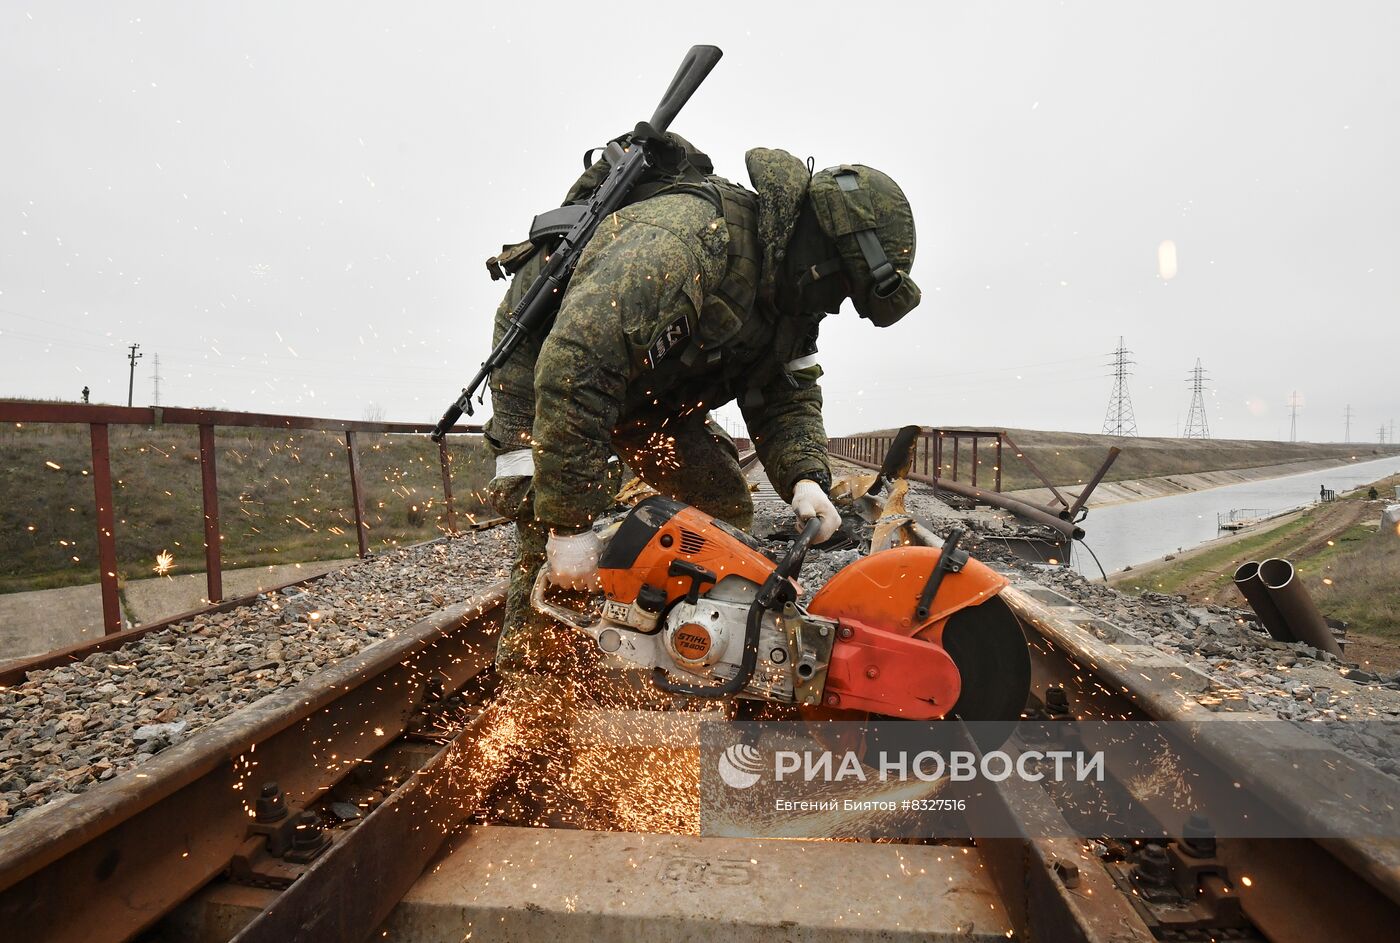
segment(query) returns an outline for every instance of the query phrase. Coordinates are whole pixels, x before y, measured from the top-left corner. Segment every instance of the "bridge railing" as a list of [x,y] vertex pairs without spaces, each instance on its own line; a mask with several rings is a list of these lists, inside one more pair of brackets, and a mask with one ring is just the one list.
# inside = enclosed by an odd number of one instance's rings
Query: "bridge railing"
[[[359,557],[368,556],[364,481],[361,475],[359,436],[367,434],[427,435],[434,427],[430,424],[342,420],[298,416],[184,408],[140,407],[0,401],[0,423],[26,424],[87,425],[90,437],[95,518],[104,632],[109,635],[122,630],[117,557],[116,529],[109,435],[110,426],[181,426],[197,428],[203,516],[203,540],[208,602],[215,605],[223,599],[222,573],[223,569],[216,450],[217,428],[255,428],[328,432],[343,434]],[[438,448],[447,532],[457,531],[451,476],[451,458],[445,440]],[[480,434],[481,426],[457,426],[453,434]]]
[[[1042,472],[1032,459],[1019,447],[1005,430],[923,427],[913,445],[910,477],[969,499],[991,504],[1058,531],[1068,539],[1079,539],[1084,533],[1077,525],[1083,517],[1088,500],[1121,451],[1117,446],[1110,448],[1103,463],[1077,495],[1066,496]],[[870,434],[829,439],[828,450],[831,454],[877,469],[895,439],[894,435]],[[1055,503],[1035,504],[1002,493],[1003,458],[1007,449],[1048,489]],[[979,482],[979,475],[985,480],[982,457],[988,448],[992,450],[991,487]],[[967,456],[968,481],[960,479],[963,454]]]
[[[922,430],[915,446],[912,472],[934,478],[960,482],[960,473],[966,468],[972,487],[979,487],[979,472],[985,488],[986,473],[983,468],[983,458],[990,448],[992,455],[992,491],[1001,492],[1004,448],[1009,447],[1016,453],[1020,453],[1005,430],[966,429],[949,429],[930,427]],[[828,449],[834,454],[861,462],[879,465],[894,440],[894,435],[860,435],[830,439]],[[1032,464],[1027,462],[1029,468],[1044,481]]]

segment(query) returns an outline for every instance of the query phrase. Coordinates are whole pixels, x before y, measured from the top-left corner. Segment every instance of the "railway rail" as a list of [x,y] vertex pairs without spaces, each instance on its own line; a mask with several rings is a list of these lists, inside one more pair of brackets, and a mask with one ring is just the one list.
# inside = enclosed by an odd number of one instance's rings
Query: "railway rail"
[[[274,890],[277,896],[255,916],[225,925],[219,939],[364,941],[383,923],[462,817],[481,800],[481,782],[459,774],[476,766],[481,706],[505,586],[498,582],[400,633],[260,701],[160,753],[131,772],[0,828],[0,924],[17,939],[105,941],[133,940],[217,878]],[[1353,837],[1216,841],[1191,847],[1192,835],[1144,845],[1034,837],[981,839],[968,852],[991,879],[1010,933],[1022,940],[1136,941],[1386,939],[1400,915],[1400,845],[1354,838],[1366,832],[1365,812],[1342,797],[1304,809],[1325,794],[1330,745],[1304,737],[1289,754],[1249,737],[1250,712],[1230,709],[1229,694],[1215,680],[1151,647],[1128,626],[1114,625],[1036,582],[1020,576],[1004,596],[1023,623],[1032,655],[1035,709],[1076,717],[1200,722],[1206,750],[1233,769],[1260,799],[1280,809],[1337,826],[1318,833]],[[1063,816],[1047,794],[1025,783],[997,788],[991,813],[1041,823]],[[337,791],[368,778],[393,785],[365,809],[335,810]],[[1139,892],[1135,874],[1165,859],[1179,891],[1154,900]],[[1374,790],[1394,794],[1395,782],[1375,772]],[[939,538],[916,525],[912,539],[933,544]]]
[[[505,583],[497,583],[359,654],[343,660],[296,685],[274,693],[160,753],[131,772],[62,803],[42,807],[0,831],[0,924],[28,939],[54,941],[126,940],[148,927],[213,878],[237,864],[255,879],[267,848],[285,846],[296,856],[338,861],[337,842],[302,815],[340,782],[412,733],[413,718],[484,672],[493,656],[492,632],[504,599]],[[348,835],[368,827],[380,844],[401,848],[405,836],[391,837],[381,822],[394,822],[426,841],[431,835],[411,828],[416,816],[397,813],[413,806],[410,793],[394,792]],[[262,794],[266,783],[277,783],[277,793]],[[276,868],[262,878],[277,883]],[[422,848],[420,866],[434,848]],[[430,802],[417,811],[431,815]],[[441,759],[424,768],[440,768]]]

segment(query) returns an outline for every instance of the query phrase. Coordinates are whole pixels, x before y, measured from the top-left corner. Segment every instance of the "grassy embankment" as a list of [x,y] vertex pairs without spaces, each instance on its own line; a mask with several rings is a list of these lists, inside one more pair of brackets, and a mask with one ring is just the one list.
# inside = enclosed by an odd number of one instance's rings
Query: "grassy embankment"
[[[1015,442],[1054,484],[1072,487],[1087,481],[1102,463],[1111,445],[1124,449],[1103,480],[1118,481],[1210,471],[1248,468],[1322,459],[1367,460],[1400,451],[1392,446],[1326,443],[1301,443],[1216,439],[1209,440],[1141,437],[1129,438],[1062,432],[1006,429]],[[1042,487],[1041,481],[1008,450],[1004,450],[1003,491],[1012,491]],[[995,452],[985,440],[978,451],[979,483],[989,484],[994,480]],[[970,480],[970,445],[965,441],[960,453],[959,480]],[[884,430],[870,434],[893,435],[895,430]],[[951,456],[945,453],[944,463],[951,463]]]
[[[343,558],[355,555],[357,548],[346,448],[341,434],[220,428],[216,445],[225,568]],[[0,428],[0,593],[88,583],[98,580],[89,434],[86,426],[6,425]],[[202,507],[197,432],[192,427],[110,428],[119,576],[123,579],[149,577],[161,550],[175,555],[175,573],[200,572],[204,568]],[[437,447],[422,436],[360,436],[360,447],[370,550],[432,538],[446,528]],[[472,439],[453,446],[454,495],[458,513],[480,515],[484,508],[476,493],[491,476],[481,444]]]
[[1323,613],[1349,623],[1352,642],[1348,656],[1387,667],[1400,667],[1400,534],[1379,531],[1381,508],[1393,502],[1398,476],[1374,483],[1380,498],[1368,500],[1369,485],[1284,519],[1279,524],[1255,530],[1178,557],[1172,561],[1115,575],[1112,581],[1118,588],[1131,592],[1152,591],[1181,594],[1200,602],[1212,601],[1243,605],[1232,585],[1233,572],[1243,562],[1280,556],[1291,560]]

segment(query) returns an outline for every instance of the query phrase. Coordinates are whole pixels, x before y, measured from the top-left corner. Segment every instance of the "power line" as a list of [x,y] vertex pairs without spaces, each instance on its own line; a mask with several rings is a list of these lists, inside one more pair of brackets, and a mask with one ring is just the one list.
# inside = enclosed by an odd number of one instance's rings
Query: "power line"
[[1351,439],[1351,421],[1353,417],[1353,410],[1349,403],[1345,408],[1345,435],[1344,442],[1350,443]]
[[161,403],[160,392],[161,375],[160,374],[160,356],[158,353],[153,356],[153,405],[158,407]]
[[1297,419],[1298,411],[1301,405],[1298,399],[1298,395],[1295,390],[1290,397],[1289,406],[1291,415],[1290,438],[1290,442],[1297,442]]
[[1210,439],[1204,397],[1204,384],[1207,376],[1198,358],[1187,382],[1192,384],[1192,399],[1184,434],[1184,438]]
[[1127,384],[1127,378],[1132,372],[1127,368],[1135,362],[1128,358],[1132,352],[1126,349],[1120,336],[1118,347],[1112,352],[1115,383],[1104,422],[1103,434],[1118,436],[1138,436],[1137,428]]
[[128,357],[130,363],[128,401],[128,407],[133,406],[134,390],[134,372],[136,364],[136,360],[142,358],[145,354],[137,354],[140,344],[130,344]]

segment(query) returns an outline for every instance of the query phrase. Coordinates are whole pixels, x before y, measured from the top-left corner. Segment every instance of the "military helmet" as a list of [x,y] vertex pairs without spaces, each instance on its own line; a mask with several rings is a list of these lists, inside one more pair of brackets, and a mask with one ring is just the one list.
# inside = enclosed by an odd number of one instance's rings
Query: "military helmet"
[[843,270],[850,282],[852,300],[860,316],[883,328],[895,323],[919,303],[921,292],[908,275],[914,259],[916,238],[911,206],[898,184],[886,174],[863,165],[842,165],[817,172],[812,176],[808,193],[819,227],[836,245],[838,256],[813,266],[801,278],[808,283]]

